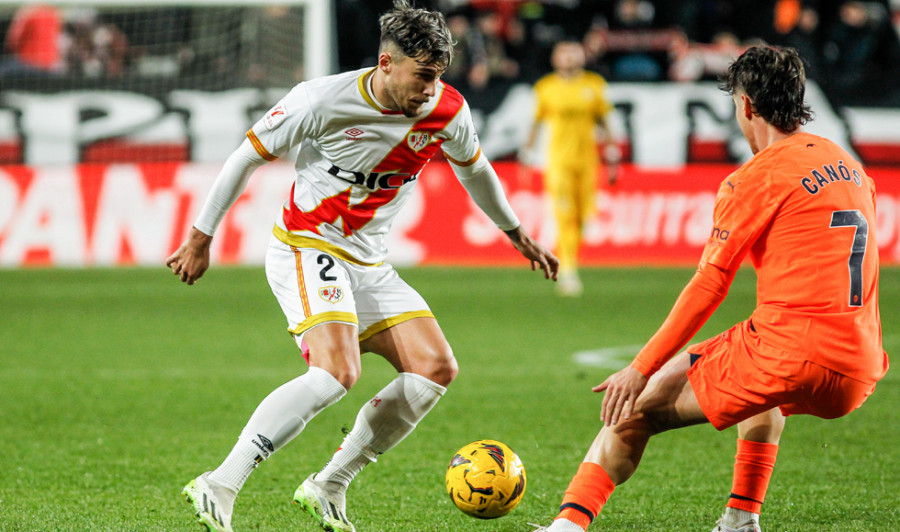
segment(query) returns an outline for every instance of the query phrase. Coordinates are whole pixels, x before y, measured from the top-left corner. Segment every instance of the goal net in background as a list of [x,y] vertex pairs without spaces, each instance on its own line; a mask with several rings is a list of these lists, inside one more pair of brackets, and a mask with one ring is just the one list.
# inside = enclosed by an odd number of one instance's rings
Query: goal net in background
[[3,43],[0,65],[0,164],[63,164],[124,161],[222,161],[253,121],[296,82],[334,72],[336,63],[331,0],[289,0],[262,4],[248,0],[175,2],[167,0],[143,1],[89,0],[85,2],[58,1],[46,4],[0,2],[0,37]]

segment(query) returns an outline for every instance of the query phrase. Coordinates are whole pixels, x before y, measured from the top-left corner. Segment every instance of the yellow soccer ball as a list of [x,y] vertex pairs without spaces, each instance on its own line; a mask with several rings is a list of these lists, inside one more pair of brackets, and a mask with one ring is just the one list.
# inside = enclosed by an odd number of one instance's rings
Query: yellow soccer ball
[[492,440],[479,440],[462,447],[452,458],[446,474],[446,488],[451,499],[460,510],[470,516],[483,519],[491,519],[500,517],[512,511],[522,499],[526,485],[526,472],[521,460],[506,444]]

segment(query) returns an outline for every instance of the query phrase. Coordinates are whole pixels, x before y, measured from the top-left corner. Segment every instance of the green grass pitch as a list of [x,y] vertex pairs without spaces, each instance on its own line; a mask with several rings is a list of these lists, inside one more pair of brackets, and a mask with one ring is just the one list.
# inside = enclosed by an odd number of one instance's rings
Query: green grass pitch
[[[74,530],[151,531],[199,530],[179,489],[197,474],[215,467],[230,449],[251,411],[270,390],[306,370],[285,329],[284,320],[260,269],[215,267],[194,287],[183,286],[163,267],[156,269],[0,270],[0,440],[5,460],[0,470],[0,531]],[[526,268],[516,269],[405,268],[400,273],[427,298],[454,349],[462,370],[444,398],[410,437],[361,473],[350,489],[348,512],[360,531],[528,531],[528,522],[549,523],[566,485],[599,427],[600,397],[589,390],[613,370],[575,361],[575,354],[621,353],[612,362],[622,364],[656,330],[692,273],[692,268],[591,269],[584,272],[586,292],[581,299],[558,298],[551,284]],[[834,422],[803,416],[789,419],[762,520],[765,532],[893,530],[900,522],[897,500],[900,487],[900,379],[894,368],[862,409]],[[591,530],[709,531],[720,513],[729,492],[736,433],[700,425],[654,437],[635,477],[618,489]],[[351,426],[358,408],[393,377],[389,365],[372,355],[364,355],[363,377],[341,402],[319,415],[299,437],[256,470],[236,502],[235,530],[311,531],[318,530],[290,501],[296,485],[323,465],[342,440],[342,428]],[[528,486],[522,503],[512,514],[494,521],[477,521],[456,510],[444,492],[444,471],[454,451],[481,437],[502,440],[518,452],[528,471]],[[755,296],[752,270],[741,271],[726,301],[697,338],[709,337],[743,318],[752,310]],[[882,269],[881,306],[886,350],[900,360],[900,268]]]

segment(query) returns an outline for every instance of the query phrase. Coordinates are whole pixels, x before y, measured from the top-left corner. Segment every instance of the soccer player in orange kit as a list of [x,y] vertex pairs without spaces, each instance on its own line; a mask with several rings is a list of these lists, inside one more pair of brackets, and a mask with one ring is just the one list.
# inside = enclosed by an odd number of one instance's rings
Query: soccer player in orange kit
[[[828,419],[843,416],[862,405],[890,366],[883,348],[878,300],[879,261],[876,237],[874,184],[854,157],[832,142],[799,129],[811,116],[804,103],[805,73],[799,55],[791,49],[757,45],[740,56],[722,78],[722,88],[733,96],[738,123],[755,156],[723,181],[716,196],[713,227],[696,272],[675,303],[667,319],[630,364],[593,389],[606,392],[601,406],[602,427],[566,492],[558,516],[546,532],[584,532],[617,486],[635,472],[650,436],[672,429],[707,422],[720,430],[738,424],[738,438],[732,495],[714,532],[760,532],[758,520],[787,414],[809,414]],[[722,302],[741,262],[749,254],[757,274],[757,306],[749,318],[716,337],[691,346],[675,356]]]

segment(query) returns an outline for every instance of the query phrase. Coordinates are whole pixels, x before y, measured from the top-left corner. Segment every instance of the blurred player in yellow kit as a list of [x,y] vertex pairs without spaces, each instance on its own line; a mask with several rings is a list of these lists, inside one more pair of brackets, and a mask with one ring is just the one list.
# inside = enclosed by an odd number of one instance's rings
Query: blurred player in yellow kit
[[560,261],[559,292],[564,295],[579,295],[583,289],[578,274],[578,254],[584,224],[594,212],[597,181],[601,168],[597,141],[602,138],[609,184],[615,183],[619,152],[606,120],[613,107],[606,97],[606,82],[601,75],[584,70],[585,56],[581,43],[573,41],[562,41],[555,46],[551,58],[554,71],[540,79],[534,86],[536,102],[535,121],[520,157],[523,163],[530,162],[541,125],[546,122],[550,129],[546,164],[544,175],[546,190],[550,195],[557,224],[557,255]]

